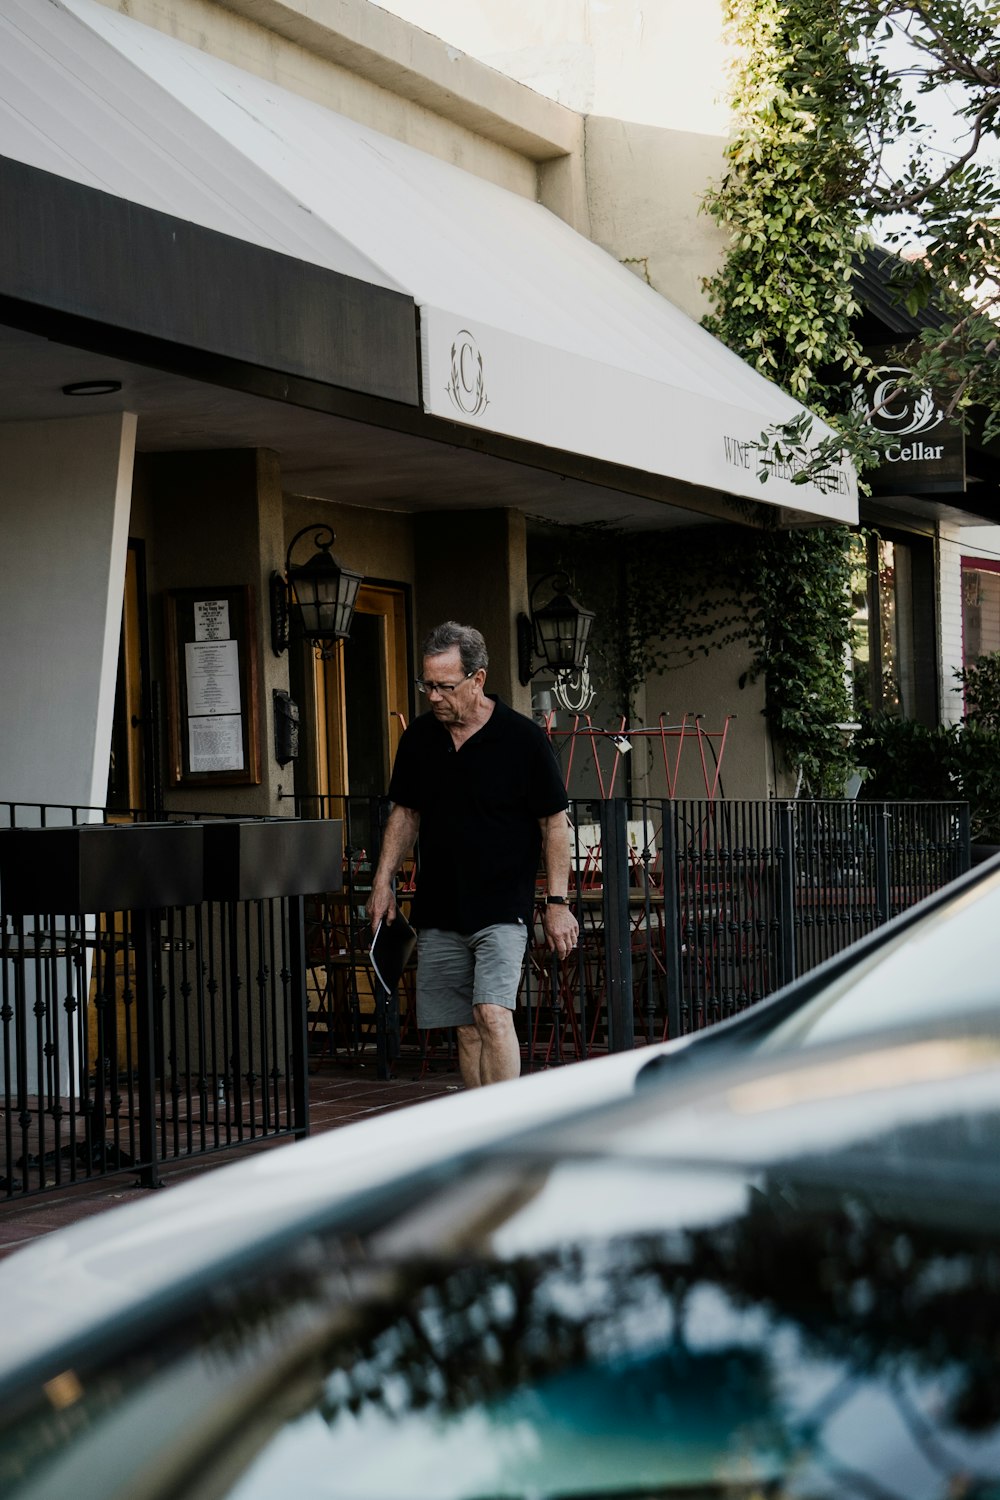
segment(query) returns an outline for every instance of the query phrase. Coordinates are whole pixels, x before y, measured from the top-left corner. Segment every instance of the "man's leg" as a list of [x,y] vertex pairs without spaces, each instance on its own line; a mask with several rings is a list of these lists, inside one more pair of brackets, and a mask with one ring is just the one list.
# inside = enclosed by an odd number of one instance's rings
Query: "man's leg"
[[480,1084],[485,1085],[517,1078],[520,1072],[520,1046],[515,1032],[513,1012],[504,1006],[495,1004],[476,1004],[474,1010],[480,1048],[479,1072]]
[[520,1047],[514,1024],[514,1012],[521,980],[527,937],[524,923],[508,923],[491,926],[473,934],[469,940],[475,959],[475,980],[472,998],[474,1019],[480,1045],[479,1076],[481,1086],[517,1078],[520,1072]]
[[466,938],[456,933],[434,929],[420,931],[418,942],[417,988],[417,1029],[456,1028],[460,1072],[466,1088],[480,1087],[480,1057],[481,1045],[471,1002],[474,982],[474,959]]
[[485,1081],[481,1075],[481,1062],[483,1050],[479,1031],[476,1025],[467,1026],[461,1025],[456,1028],[456,1033],[460,1073],[464,1084],[467,1089],[479,1087]]

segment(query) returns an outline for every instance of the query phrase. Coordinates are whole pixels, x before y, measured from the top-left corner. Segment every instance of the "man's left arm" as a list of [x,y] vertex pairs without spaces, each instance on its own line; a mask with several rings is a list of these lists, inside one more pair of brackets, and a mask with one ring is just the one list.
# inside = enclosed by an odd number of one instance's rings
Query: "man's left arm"
[[[542,837],[542,851],[548,894],[568,899],[570,864],[570,836],[568,819],[564,811],[539,819]],[[545,905],[543,923],[548,949],[562,958],[566,957],[577,944],[579,929],[577,920],[568,904]]]

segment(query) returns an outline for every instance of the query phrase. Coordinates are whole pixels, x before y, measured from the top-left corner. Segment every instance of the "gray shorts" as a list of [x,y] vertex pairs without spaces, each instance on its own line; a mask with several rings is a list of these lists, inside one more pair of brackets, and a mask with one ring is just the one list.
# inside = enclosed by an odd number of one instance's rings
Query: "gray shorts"
[[420,1029],[474,1025],[473,1005],[493,1004],[515,1009],[528,936],[526,926],[519,923],[493,924],[470,935],[438,929],[421,930],[418,939],[417,992],[417,1024]]

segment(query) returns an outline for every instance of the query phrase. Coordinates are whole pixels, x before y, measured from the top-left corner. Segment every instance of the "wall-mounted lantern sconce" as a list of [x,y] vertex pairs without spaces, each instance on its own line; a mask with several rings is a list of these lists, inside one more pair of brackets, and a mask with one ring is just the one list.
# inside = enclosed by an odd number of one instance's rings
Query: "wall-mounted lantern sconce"
[[[288,546],[284,576],[276,571],[272,573],[270,588],[272,649],[280,656],[293,640],[310,640],[315,644],[317,657],[329,659],[333,654],[336,642],[349,636],[358,591],[363,579],[362,574],[339,563],[330,553],[336,534],[327,526],[312,524],[300,530]],[[290,558],[297,542],[310,533],[318,550],[305,564],[293,566]]]
[[[579,670],[585,665],[588,641],[595,614],[584,608],[567,592],[569,580],[563,575],[548,575],[534,584],[530,599],[530,617],[522,613],[517,616],[517,638],[519,681],[526,687],[537,672],[548,670],[558,675]],[[546,605],[535,608],[535,597],[541,587],[550,580],[556,592]],[[532,655],[543,657],[541,664],[532,672]]]

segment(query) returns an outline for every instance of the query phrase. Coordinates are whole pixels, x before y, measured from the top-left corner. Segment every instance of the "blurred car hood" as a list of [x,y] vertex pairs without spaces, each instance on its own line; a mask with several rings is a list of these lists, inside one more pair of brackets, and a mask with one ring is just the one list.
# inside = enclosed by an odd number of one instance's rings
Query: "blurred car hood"
[[[80,1334],[142,1302],[152,1292],[199,1277],[247,1244],[262,1245],[328,1213],[338,1203],[515,1132],[550,1123],[629,1093],[651,1049],[640,1049],[418,1104],[258,1154],[251,1159],[212,1168],[190,1182],[99,1213],[81,1223],[50,1233],[0,1261],[0,1300],[4,1317],[4,1336],[0,1344],[0,1376],[49,1343]],[[677,1050],[690,1039],[667,1045]]]

